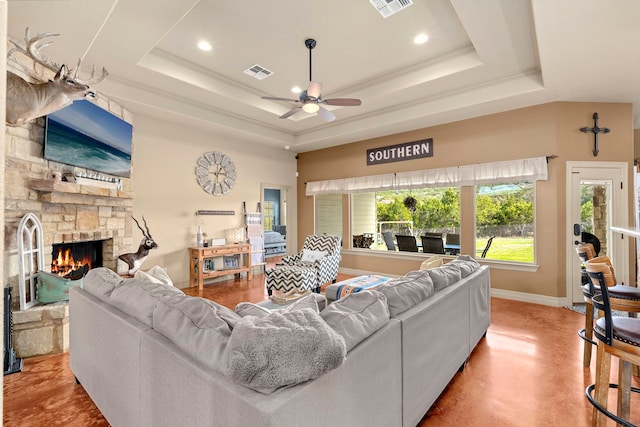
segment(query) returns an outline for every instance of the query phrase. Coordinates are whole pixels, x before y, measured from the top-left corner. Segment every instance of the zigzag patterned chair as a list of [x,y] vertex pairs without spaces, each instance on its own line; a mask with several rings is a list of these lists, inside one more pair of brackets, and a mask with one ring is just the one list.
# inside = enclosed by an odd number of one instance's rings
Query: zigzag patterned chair
[[328,282],[336,282],[340,260],[341,238],[336,236],[322,235],[311,235],[306,237],[301,251],[297,254],[283,257],[282,264],[266,271],[266,285],[269,296],[275,289],[286,293],[301,292],[311,290],[319,294],[321,285]]

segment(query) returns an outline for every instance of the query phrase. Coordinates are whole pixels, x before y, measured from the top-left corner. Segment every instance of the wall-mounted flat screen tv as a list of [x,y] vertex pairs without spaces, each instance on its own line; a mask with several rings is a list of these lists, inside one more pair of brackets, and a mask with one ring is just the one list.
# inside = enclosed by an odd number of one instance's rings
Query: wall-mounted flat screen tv
[[96,105],[84,100],[79,100],[64,108],[47,116],[46,121],[44,158],[50,160],[122,177],[130,177],[132,142],[132,125]]

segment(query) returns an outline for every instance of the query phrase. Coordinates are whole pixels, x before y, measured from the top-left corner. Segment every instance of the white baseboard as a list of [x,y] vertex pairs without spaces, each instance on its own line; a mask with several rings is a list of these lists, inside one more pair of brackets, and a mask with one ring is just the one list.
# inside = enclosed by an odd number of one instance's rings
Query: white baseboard
[[518,301],[538,304],[556,307],[563,307],[572,305],[566,297],[553,297],[542,295],[520,292],[491,288],[491,295],[494,297]]

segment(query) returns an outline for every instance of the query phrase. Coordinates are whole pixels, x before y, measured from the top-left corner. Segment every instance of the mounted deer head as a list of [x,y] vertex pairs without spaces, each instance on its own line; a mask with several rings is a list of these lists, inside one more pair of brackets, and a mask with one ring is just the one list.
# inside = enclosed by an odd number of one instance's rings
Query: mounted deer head
[[95,97],[95,93],[91,90],[90,85],[100,83],[108,76],[108,72],[103,68],[101,75],[96,77],[94,67],[88,80],[79,79],[80,59],[72,77],[65,64],[59,65],[47,58],[41,57],[40,50],[52,42],[44,42],[44,39],[59,35],[52,33],[42,33],[30,38],[28,27],[25,32],[25,46],[11,39],[10,41],[15,47],[9,50],[8,58],[15,52],[19,52],[31,58],[38,64],[56,73],[54,80],[45,83],[35,84],[26,81],[14,73],[7,71],[6,122],[8,126],[20,126],[32,119],[46,115],[70,105],[73,101],[90,97]]
[[146,231],[142,229],[142,228],[136,219],[132,216],[133,219],[138,227],[142,232],[144,236],[137,251],[134,253],[121,254],[118,259],[126,264],[126,267],[119,263],[118,270],[119,274],[125,272],[132,275],[138,270],[148,255],[150,250],[159,247],[151,235],[143,215],[142,217]]

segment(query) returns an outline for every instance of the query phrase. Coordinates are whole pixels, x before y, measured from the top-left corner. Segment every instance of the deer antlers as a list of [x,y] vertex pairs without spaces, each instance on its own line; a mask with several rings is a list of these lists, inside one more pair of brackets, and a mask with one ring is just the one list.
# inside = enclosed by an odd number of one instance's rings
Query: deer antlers
[[[45,41],[47,38],[60,36],[56,33],[40,33],[33,37],[30,37],[30,30],[28,26],[25,30],[24,45],[12,39],[8,40],[15,46],[9,50],[7,55],[8,59],[14,52],[19,52],[31,58],[37,63],[54,72],[58,72],[61,66],[50,59],[42,57],[40,53],[41,49],[51,44],[51,41]],[[108,75],[107,70],[103,67],[102,72],[100,76],[96,76],[96,72],[95,65],[92,69],[91,76],[86,80],[79,78],[79,72],[81,67],[82,59],[78,59],[78,63],[73,75],[73,78],[76,82],[88,85],[96,84],[102,82]]]
[[134,220],[138,227],[143,233],[144,237],[146,237],[152,240],[153,240],[149,230],[145,219],[143,215],[142,217],[146,231],[142,229],[142,228],[137,220],[132,216],[133,221]]

